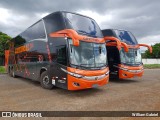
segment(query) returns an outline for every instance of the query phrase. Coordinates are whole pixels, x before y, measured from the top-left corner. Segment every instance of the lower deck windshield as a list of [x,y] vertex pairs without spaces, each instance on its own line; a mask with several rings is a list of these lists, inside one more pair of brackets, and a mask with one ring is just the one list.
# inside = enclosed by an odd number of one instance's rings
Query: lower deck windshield
[[136,49],[130,48],[128,52],[125,52],[123,47],[120,51],[120,53],[121,63],[131,65],[138,65],[142,63],[142,61],[140,49]]
[[101,43],[96,43],[86,42],[80,41],[80,43],[78,47],[77,46],[73,46],[72,40],[70,38],[69,40],[69,47],[70,55],[69,53],[70,58],[69,61],[70,59],[70,64],[77,67],[91,69],[99,69],[106,66],[107,65],[106,50],[105,43],[99,44]]

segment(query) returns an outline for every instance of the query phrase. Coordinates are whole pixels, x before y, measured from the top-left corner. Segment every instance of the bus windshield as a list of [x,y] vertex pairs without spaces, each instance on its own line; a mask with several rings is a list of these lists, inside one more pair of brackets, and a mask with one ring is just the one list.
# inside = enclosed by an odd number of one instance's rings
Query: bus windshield
[[143,63],[142,62],[141,54],[140,49],[136,49],[130,48],[128,52],[125,52],[123,47],[120,51],[121,64],[122,63],[131,65],[135,65]]
[[68,28],[72,28],[78,32],[80,34],[92,37],[98,37],[102,38],[103,36],[101,31],[98,25],[93,19],[80,15],[69,13],[65,13],[65,21]]
[[72,40],[70,38],[69,40],[70,62],[71,65],[74,65],[78,67],[94,69],[98,69],[106,66],[107,64],[106,49],[105,44],[101,43],[100,45],[100,43],[96,43],[86,42],[80,41],[80,45],[77,47],[78,46],[73,46]]
[[137,40],[136,39],[132,34],[131,32],[122,30],[115,30],[115,32],[118,38],[123,42],[127,43],[129,45],[134,45],[138,44]]

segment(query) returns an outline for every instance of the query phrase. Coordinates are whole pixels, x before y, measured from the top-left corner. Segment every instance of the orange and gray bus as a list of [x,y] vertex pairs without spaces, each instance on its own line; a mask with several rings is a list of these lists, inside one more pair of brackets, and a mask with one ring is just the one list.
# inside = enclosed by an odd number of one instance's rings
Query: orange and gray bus
[[144,71],[141,55],[140,47],[143,46],[148,47],[149,51],[152,52],[152,47],[145,44],[138,44],[137,40],[136,39],[131,32],[125,30],[111,29],[104,29],[106,30],[102,30],[102,32],[106,41],[106,42],[108,61],[110,72],[110,77],[115,77],[121,79],[131,78],[136,77],[140,77],[143,75]]
[[46,16],[31,26],[23,32],[11,40],[10,44],[9,53],[8,67],[8,72],[10,76],[14,77],[18,76],[38,81],[40,81],[42,87],[49,89],[53,88],[54,86],[69,90],[77,90],[97,87],[98,86],[102,86],[108,83],[109,75],[109,71],[107,59],[107,53],[105,43],[102,32],[96,22],[92,18],[78,14],[68,12],[64,11],[59,11]]

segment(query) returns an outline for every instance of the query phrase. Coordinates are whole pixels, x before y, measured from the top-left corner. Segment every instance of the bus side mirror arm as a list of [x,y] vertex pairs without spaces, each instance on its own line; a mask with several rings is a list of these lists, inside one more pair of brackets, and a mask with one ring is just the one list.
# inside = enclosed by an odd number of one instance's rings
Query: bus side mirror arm
[[75,30],[70,29],[66,29],[64,30],[63,30],[55,32],[49,34],[50,37],[68,37],[72,39],[74,47],[75,46],[79,46],[79,40],[83,39],[83,37],[79,35],[78,34]]
[[106,36],[105,35],[104,40],[108,41],[107,40],[115,41],[117,43],[117,47],[119,51],[123,45],[125,52],[128,52],[128,47],[126,43],[122,42],[117,38],[115,37]]
[[124,42],[121,42],[121,45],[124,47],[124,51],[127,52],[129,51],[128,45]]
[[148,45],[144,44],[139,44],[137,45],[147,47],[150,52],[151,54],[152,52],[152,47]]
[[120,40],[115,37],[105,36],[104,39],[105,41],[109,40],[114,41],[117,43],[117,47],[119,51],[121,48],[121,44]]

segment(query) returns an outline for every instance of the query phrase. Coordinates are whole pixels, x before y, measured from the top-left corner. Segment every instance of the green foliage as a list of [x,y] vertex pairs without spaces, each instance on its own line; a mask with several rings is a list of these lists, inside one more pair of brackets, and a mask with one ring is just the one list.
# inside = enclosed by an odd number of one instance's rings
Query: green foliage
[[150,69],[159,68],[160,68],[160,64],[144,64],[144,68]]
[[11,39],[11,37],[4,33],[0,32],[0,56],[3,56],[4,54],[4,50],[9,48],[9,44],[8,44]]
[[16,39],[15,46],[16,47],[17,47],[27,42],[26,41],[26,40],[20,36],[18,36],[14,39]]
[[0,66],[0,73],[5,73],[6,71],[4,66]]
[[147,49],[145,52],[143,56],[145,58],[160,58],[160,43],[158,43],[152,46],[153,51],[150,55],[150,53]]

